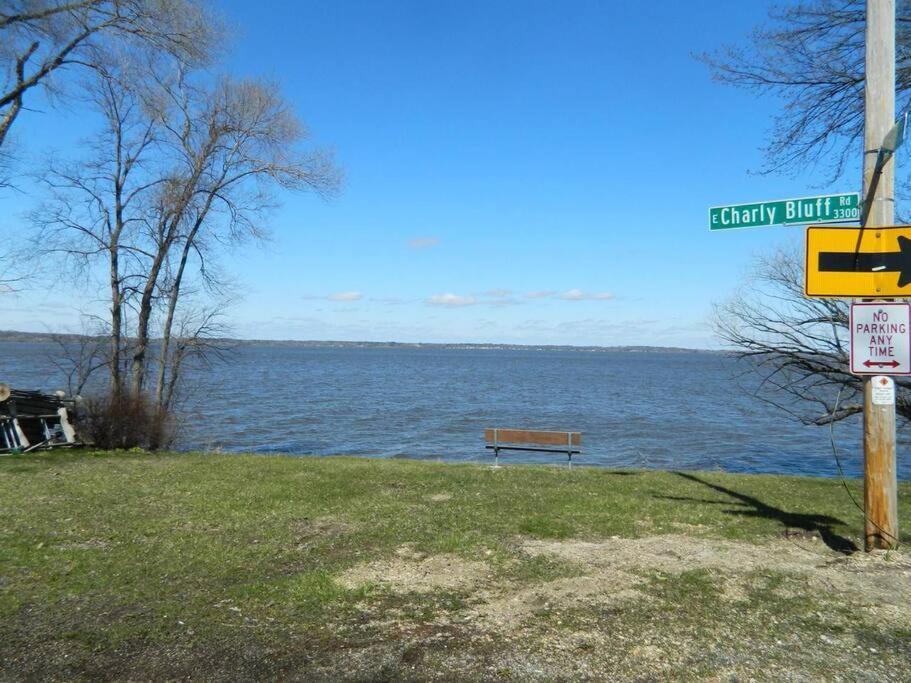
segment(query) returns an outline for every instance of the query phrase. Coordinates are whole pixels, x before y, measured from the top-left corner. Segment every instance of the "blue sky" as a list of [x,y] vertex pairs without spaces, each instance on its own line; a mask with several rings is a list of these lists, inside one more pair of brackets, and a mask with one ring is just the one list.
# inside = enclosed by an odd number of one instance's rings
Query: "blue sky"
[[[801,241],[801,228],[762,228],[716,233],[707,231],[708,206],[850,190],[854,177],[824,188],[812,171],[793,177],[753,175],[761,163],[760,150],[779,105],[712,82],[707,69],[690,55],[740,41],[766,17],[768,2],[604,2],[231,2],[222,8],[237,30],[221,69],[236,75],[265,76],[278,81],[319,144],[333,147],[346,176],[341,194],[328,202],[311,195],[286,195],[270,222],[272,242],[232,253],[223,260],[242,295],[227,317],[236,336],[250,338],[716,346],[709,324],[712,302],[724,300],[743,280],[752,256],[780,244]],[[76,307],[94,307],[89,293],[43,282],[0,298],[0,329],[78,330]],[[73,150],[79,139],[84,113],[43,108],[22,121],[19,146],[33,158],[53,147]],[[0,195],[3,230],[17,235],[25,229],[24,215],[37,196]]]

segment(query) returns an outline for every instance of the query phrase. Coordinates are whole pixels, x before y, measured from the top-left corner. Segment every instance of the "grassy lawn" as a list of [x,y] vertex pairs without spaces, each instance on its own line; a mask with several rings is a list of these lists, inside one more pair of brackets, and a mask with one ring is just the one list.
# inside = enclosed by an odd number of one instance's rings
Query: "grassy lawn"
[[[0,679],[276,678],[375,680],[442,679],[832,679],[906,680],[911,666],[911,560],[908,553],[850,553],[861,541],[862,519],[839,481],[807,478],[521,466],[493,470],[484,466],[344,458],[65,453],[0,458]],[[899,502],[904,541],[911,541],[911,485],[901,484]],[[860,483],[850,482],[854,496],[861,501]]]

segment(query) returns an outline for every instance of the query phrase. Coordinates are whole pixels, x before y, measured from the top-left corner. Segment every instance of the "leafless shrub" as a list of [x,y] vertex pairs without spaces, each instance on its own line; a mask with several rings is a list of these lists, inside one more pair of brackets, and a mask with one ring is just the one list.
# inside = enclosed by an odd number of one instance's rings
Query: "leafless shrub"
[[166,410],[159,408],[154,401],[144,395],[136,396],[131,394],[110,392],[104,395],[86,399],[78,417],[77,427],[97,448],[108,449],[121,449],[140,448],[150,450],[156,450],[166,448],[172,445],[176,436],[174,431],[175,423],[174,417]]

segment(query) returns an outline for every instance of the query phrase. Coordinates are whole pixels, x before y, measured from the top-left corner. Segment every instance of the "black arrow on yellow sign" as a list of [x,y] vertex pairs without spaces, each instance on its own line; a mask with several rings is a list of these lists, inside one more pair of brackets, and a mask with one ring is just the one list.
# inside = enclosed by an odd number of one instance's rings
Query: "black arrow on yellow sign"
[[899,251],[882,253],[874,252],[820,252],[818,258],[818,267],[820,272],[899,272],[898,286],[903,287],[911,283],[911,239],[904,236],[897,236]]

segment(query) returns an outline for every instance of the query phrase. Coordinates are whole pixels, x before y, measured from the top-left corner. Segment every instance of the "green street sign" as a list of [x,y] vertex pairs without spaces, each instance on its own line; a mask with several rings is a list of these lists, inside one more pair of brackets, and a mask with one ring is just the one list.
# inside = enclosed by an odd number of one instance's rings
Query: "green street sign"
[[782,225],[791,225],[848,222],[857,222],[860,217],[860,193],[845,193],[829,195],[714,207],[709,208],[709,227],[711,231],[741,228]]

